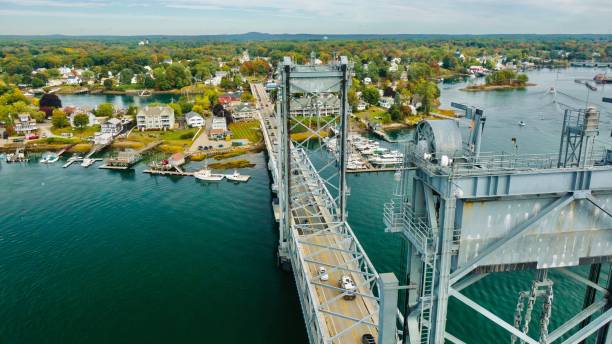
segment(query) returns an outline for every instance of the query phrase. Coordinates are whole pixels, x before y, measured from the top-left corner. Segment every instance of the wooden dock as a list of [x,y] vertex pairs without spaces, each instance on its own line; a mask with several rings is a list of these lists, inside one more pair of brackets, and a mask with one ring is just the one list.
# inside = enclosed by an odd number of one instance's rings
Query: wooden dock
[[97,168],[102,169],[119,170],[127,170],[131,167],[127,166],[115,166],[104,164],[100,166]]
[[182,176],[193,176],[194,174],[193,172],[177,171],[172,171],[156,170],[148,169],[143,171],[143,173],[145,173],[155,175],[163,175]]

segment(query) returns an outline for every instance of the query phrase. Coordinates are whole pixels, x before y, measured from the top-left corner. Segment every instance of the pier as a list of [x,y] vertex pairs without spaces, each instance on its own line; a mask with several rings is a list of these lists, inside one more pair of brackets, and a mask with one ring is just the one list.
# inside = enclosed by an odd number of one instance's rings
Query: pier
[[153,149],[158,146],[161,145],[162,141],[156,141],[148,144],[144,147],[134,151],[119,152],[117,156],[109,158],[106,161],[103,165],[98,168],[102,169],[121,170],[125,170],[129,169],[141,160],[143,154],[148,151]]

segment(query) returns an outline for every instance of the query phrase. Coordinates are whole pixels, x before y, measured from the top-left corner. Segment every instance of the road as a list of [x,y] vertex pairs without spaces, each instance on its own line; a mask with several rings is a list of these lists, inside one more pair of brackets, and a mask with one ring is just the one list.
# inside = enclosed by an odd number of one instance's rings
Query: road
[[[349,272],[347,270],[359,271],[360,268],[352,253],[346,253],[349,249],[347,240],[332,225],[333,219],[326,207],[321,190],[317,181],[318,176],[305,165],[297,150],[292,150],[291,194],[293,199],[292,225],[294,237],[299,241],[298,247],[301,255],[307,261],[305,270],[309,272],[311,282],[309,286],[314,292],[318,309],[323,311],[323,323],[330,338],[342,332],[344,334],[332,342],[337,344],[352,343],[361,343],[361,336],[366,333],[378,337],[377,328],[366,323],[378,323],[377,304],[375,300],[361,295],[352,300],[342,299],[342,291],[337,285],[342,275],[348,275],[356,282],[358,294],[371,295],[372,293],[362,275]],[[273,107],[262,84],[252,84],[251,89],[258,102],[264,123],[272,130],[267,130],[270,136],[269,142],[277,142],[274,129],[278,124]],[[319,281],[319,266],[325,266],[329,274],[329,281]],[[343,331],[356,323],[351,319],[362,319],[370,315],[364,322],[346,331]],[[331,250],[323,250],[324,246],[335,248]],[[276,153],[276,147],[272,147],[272,152]],[[342,270],[335,267],[344,267]]]

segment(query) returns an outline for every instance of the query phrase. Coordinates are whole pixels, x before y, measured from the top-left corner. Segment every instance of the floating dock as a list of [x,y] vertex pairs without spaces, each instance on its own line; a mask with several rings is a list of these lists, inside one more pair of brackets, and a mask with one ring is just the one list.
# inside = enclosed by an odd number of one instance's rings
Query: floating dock
[[193,176],[194,174],[193,172],[177,171],[172,171],[156,170],[148,169],[143,171],[143,173],[151,174],[156,175],[163,175],[182,176]]

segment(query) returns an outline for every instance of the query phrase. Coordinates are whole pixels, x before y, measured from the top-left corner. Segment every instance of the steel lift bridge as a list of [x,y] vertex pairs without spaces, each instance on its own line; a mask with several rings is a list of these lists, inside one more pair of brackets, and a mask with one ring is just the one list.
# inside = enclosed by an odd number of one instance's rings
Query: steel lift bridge
[[[278,74],[281,81],[276,108],[276,117],[265,103],[261,112],[265,139],[268,144],[270,159],[269,165],[279,200],[279,260],[285,265],[290,266],[293,272],[310,343],[360,343],[363,335],[368,333],[377,339],[377,343],[396,344],[398,340],[398,281],[394,274],[379,274],[374,268],[347,221],[346,203],[347,187],[346,181],[348,110],[347,95],[351,78],[351,65],[345,56],[327,65],[317,65],[313,55],[309,64],[297,66],[287,56],[279,66]],[[340,111],[331,115],[321,115],[322,99],[337,99]],[[355,283],[354,299],[339,283],[342,276],[349,276]],[[332,142],[338,145],[338,155],[324,152]],[[260,86],[252,86],[258,98],[267,98]],[[327,139],[328,131],[338,128],[335,138]],[[321,266],[325,268],[330,278],[325,279],[320,271]],[[278,126],[277,137],[270,129]],[[296,133],[304,137],[294,141]],[[292,107],[299,107],[301,111],[292,111]]]
[[[492,326],[498,326],[505,330],[511,343],[578,343],[594,337],[597,343],[612,343],[612,335],[608,336],[608,328],[612,315],[609,293],[612,279],[609,269],[612,256],[612,150],[595,148],[600,113],[594,108],[565,111],[559,153],[529,155],[480,153],[480,146],[485,120],[484,111],[461,104],[451,105],[464,111],[469,122],[467,139],[463,139],[457,122],[453,120],[426,120],[418,124],[413,141],[408,145],[405,162],[394,198],[385,207],[384,217],[388,232],[401,233],[407,243],[404,265],[405,273],[400,280],[419,287],[408,291],[404,308],[404,343],[416,344],[464,343],[446,329],[446,318],[456,319],[464,315],[448,313],[448,302],[451,297],[485,317]],[[501,273],[515,270],[531,270],[534,274],[533,284],[519,295],[515,313],[501,318],[498,311],[487,309],[462,293],[463,289],[493,273]],[[549,328],[549,321],[554,315],[552,270],[585,286],[584,308],[568,319],[555,320],[556,328]],[[588,278],[571,268],[580,265],[591,266]],[[599,281],[602,268],[602,276],[608,275],[607,281]]]

